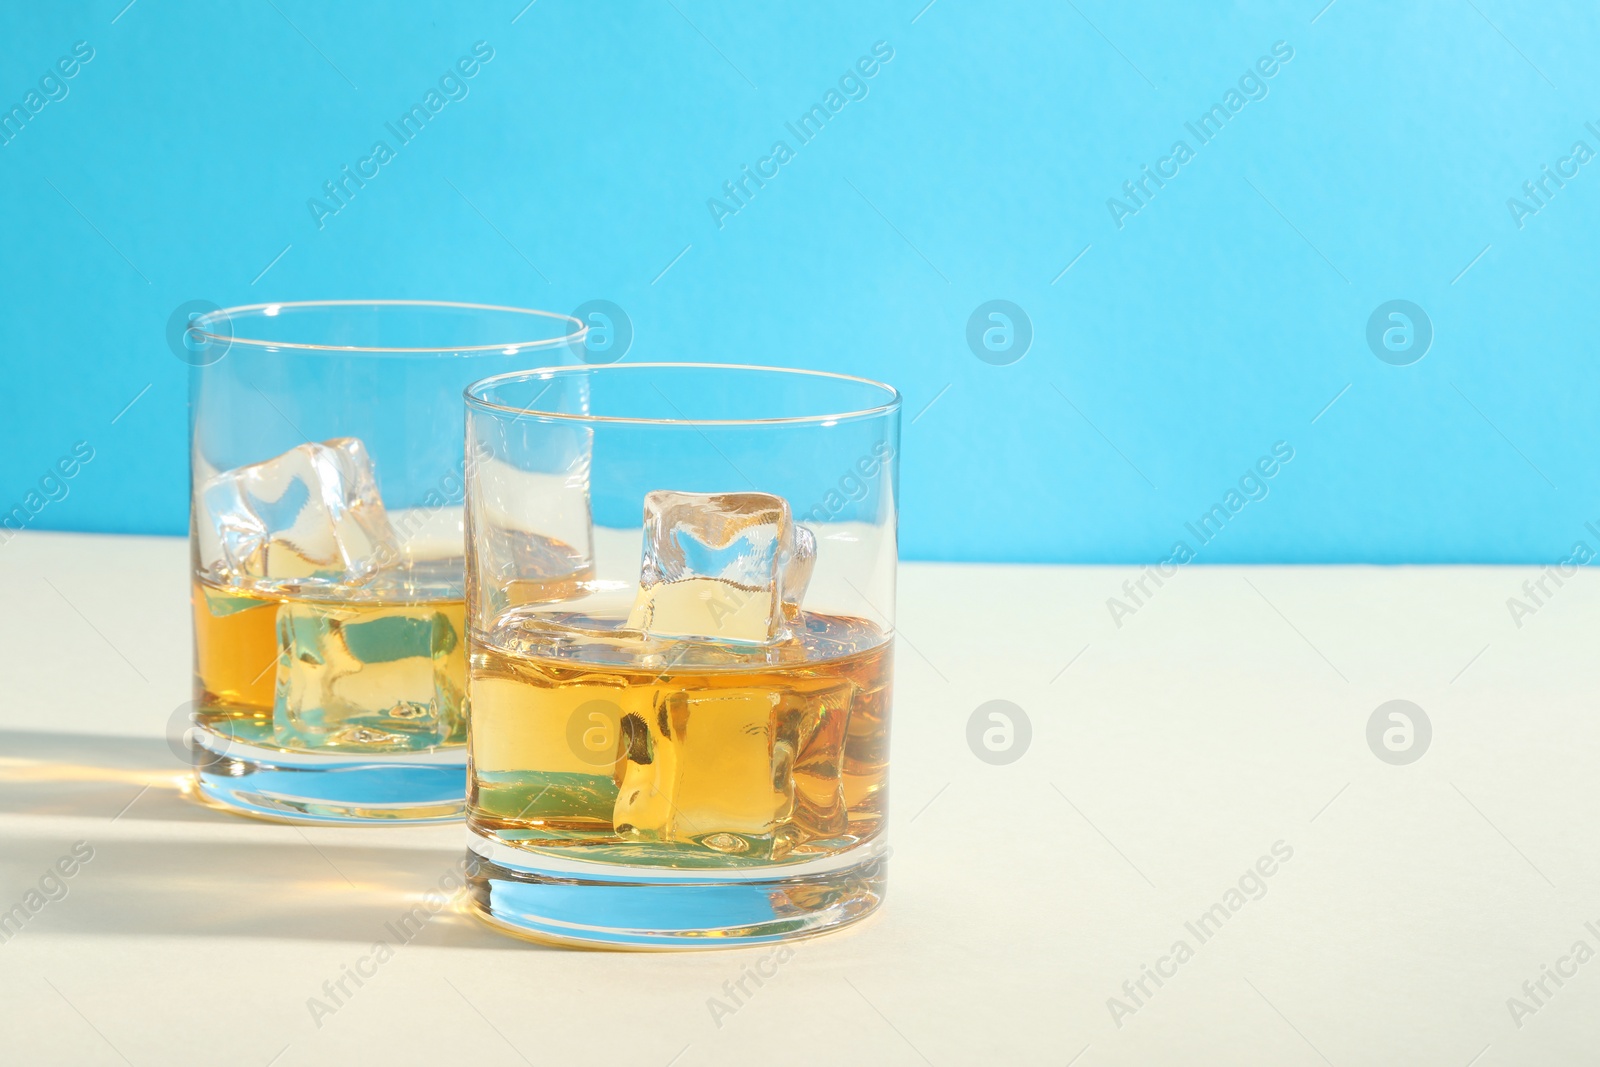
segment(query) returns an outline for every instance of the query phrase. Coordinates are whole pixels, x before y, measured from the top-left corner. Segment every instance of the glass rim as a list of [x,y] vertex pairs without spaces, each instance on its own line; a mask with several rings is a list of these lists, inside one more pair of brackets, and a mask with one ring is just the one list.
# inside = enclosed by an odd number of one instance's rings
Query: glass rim
[[[878,416],[899,410],[902,402],[901,394],[893,386],[875,379],[829,371],[747,364],[678,362],[563,365],[508,372],[480,379],[466,387],[463,394],[469,410],[502,413],[516,416],[569,422],[669,426],[742,426],[787,424],[828,423]],[[832,379],[864,385],[884,393],[887,398],[883,404],[852,410],[811,415],[731,419],[658,418],[601,415],[539,410],[532,406],[522,407],[490,400],[481,394],[509,382],[551,380],[561,377],[646,369],[671,370],[721,370]]]
[[[344,353],[413,354],[443,352],[489,352],[548,348],[581,342],[589,330],[588,324],[571,315],[537,309],[465,302],[405,299],[356,299],[346,300],[276,301],[222,308],[195,316],[188,328],[205,343],[254,346],[263,348]],[[391,307],[487,311],[566,321],[573,328],[559,337],[528,341],[509,340],[488,344],[408,347],[377,345],[335,345],[241,337],[236,335],[215,333],[209,327],[219,322],[232,322],[236,316],[274,317],[284,309],[334,309],[355,307]]]

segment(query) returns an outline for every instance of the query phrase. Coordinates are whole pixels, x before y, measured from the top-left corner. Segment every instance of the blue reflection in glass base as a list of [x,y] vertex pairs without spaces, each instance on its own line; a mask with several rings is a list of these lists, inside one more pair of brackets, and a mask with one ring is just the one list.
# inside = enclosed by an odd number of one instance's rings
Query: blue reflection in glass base
[[881,839],[843,854],[808,863],[726,871],[682,870],[561,859],[508,846],[474,833],[469,845],[477,861],[468,875],[470,898],[478,915],[491,926],[511,935],[575,946],[639,949],[706,949],[777,942],[819,935],[855,923],[873,913],[885,897],[888,847]]
[[428,823],[460,820],[464,810],[466,784],[465,747],[425,753],[376,754],[358,757],[352,754],[294,753],[246,745],[198,726],[191,733],[198,790],[207,801],[238,813],[281,821],[331,823]]

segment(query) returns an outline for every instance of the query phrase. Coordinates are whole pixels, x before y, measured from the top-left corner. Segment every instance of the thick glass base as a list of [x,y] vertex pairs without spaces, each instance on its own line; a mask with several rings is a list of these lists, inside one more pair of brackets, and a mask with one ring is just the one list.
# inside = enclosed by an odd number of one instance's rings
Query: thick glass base
[[525,938],[582,947],[632,949],[706,949],[786,941],[830,932],[863,919],[876,909],[885,896],[888,846],[880,840],[836,856],[807,863],[738,870],[677,870],[563,859],[508,846],[474,833],[469,845],[477,860],[468,876],[470,898],[479,917],[500,931]]
[[425,753],[389,753],[360,757],[353,754],[295,753],[246,745],[196,725],[191,734],[198,791],[208,801],[238,813],[282,821],[330,823],[426,823],[459,820],[464,813],[466,778],[464,747]]

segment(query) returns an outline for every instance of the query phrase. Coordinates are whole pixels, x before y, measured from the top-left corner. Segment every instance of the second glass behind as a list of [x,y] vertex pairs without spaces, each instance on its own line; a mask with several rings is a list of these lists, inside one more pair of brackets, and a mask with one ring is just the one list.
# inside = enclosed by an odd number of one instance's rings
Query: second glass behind
[[193,747],[199,791],[210,801],[250,815],[316,821],[429,821],[461,817],[465,794],[466,678],[463,506],[465,476],[463,388],[488,375],[552,362],[550,349],[582,340],[584,325],[569,316],[505,307],[405,301],[257,304],[196,317],[186,334],[191,373],[191,546],[195,654]]
[[635,947],[702,947],[775,940],[821,932],[869,915],[883,897],[885,875],[899,397],[888,385],[838,375],[750,366],[618,364],[556,368],[489,379],[468,390],[468,577],[471,846],[479,857],[471,885],[479,914],[507,931],[541,939]]

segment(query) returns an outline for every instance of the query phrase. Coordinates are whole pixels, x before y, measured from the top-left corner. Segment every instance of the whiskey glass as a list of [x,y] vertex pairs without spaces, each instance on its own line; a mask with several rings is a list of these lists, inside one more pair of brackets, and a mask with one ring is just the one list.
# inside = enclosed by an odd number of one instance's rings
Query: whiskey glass
[[246,814],[299,822],[436,821],[461,817],[465,798],[466,686],[463,502],[465,483],[463,388],[484,375],[553,362],[549,350],[581,341],[586,327],[570,316],[516,308],[428,301],[329,301],[263,304],[210,311],[190,320],[184,340],[191,365],[191,582],[194,634],[193,727],[188,734],[198,792],[204,800]]
[[467,390],[467,601],[470,701],[468,822],[473,906],[491,926],[535,940],[631,948],[694,948],[775,941],[816,934],[862,919],[879,905],[885,888],[900,398],[893,388],[867,379],[811,371],[702,364],[617,364],[555,367],[488,378]]

